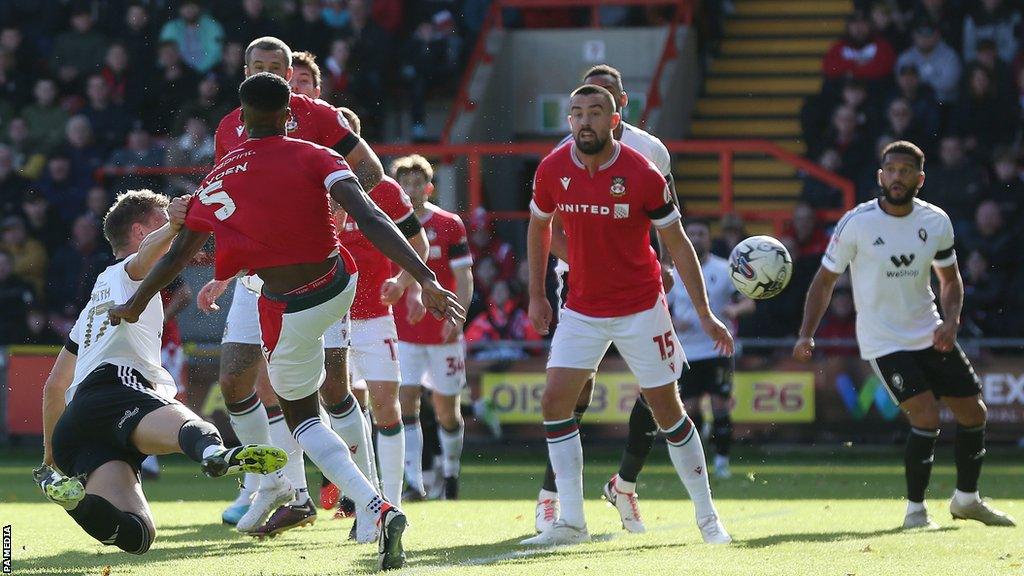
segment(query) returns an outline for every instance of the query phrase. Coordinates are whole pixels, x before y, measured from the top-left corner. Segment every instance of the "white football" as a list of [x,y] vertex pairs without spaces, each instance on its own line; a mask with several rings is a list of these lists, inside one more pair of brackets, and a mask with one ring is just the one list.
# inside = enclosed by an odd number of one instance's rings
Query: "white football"
[[761,235],[750,237],[739,243],[732,251],[729,258],[730,276],[734,285],[739,292],[753,299],[767,299],[778,295],[788,284],[792,276],[793,268],[792,258],[783,244],[771,236]]

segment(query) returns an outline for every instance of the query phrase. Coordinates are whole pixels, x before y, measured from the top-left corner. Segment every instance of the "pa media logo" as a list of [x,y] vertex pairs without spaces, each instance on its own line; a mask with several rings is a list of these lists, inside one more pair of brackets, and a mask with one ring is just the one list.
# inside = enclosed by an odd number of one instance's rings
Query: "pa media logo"
[[855,420],[863,420],[870,412],[873,405],[882,418],[888,422],[894,419],[900,414],[900,409],[893,401],[881,381],[874,375],[868,376],[858,388],[849,374],[843,373],[836,376],[835,385],[838,393],[848,411]]
[[5,525],[3,528],[3,547],[2,570],[0,570],[4,574],[12,574],[12,525]]

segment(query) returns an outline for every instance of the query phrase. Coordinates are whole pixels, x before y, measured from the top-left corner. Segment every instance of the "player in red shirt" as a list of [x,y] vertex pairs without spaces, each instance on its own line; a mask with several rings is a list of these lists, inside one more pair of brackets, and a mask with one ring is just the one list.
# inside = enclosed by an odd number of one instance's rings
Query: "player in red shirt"
[[[237,280],[227,315],[221,351],[219,380],[234,430],[243,442],[273,444],[289,451],[289,463],[284,470],[287,483],[248,475],[237,499],[222,515],[222,519],[242,532],[259,536],[265,520],[273,513],[270,529],[275,533],[313,522],[316,516],[316,509],[308,497],[302,452],[291,437],[269,383],[265,363],[260,352],[260,330],[257,311],[257,294]],[[375,186],[384,173],[379,160],[363,139],[351,131],[343,116],[328,103],[298,94],[291,94],[289,104],[291,112],[286,128],[289,136],[332,148],[346,159],[361,183],[368,188]],[[346,323],[330,327],[325,339],[327,379],[324,395],[333,399],[326,402],[332,427],[346,440],[365,475],[370,476],[369,438],[365,420],[349,393],[347,364],[344,349]],[[291,49],[278,38],[262,37],[252,41],[245,51],[245,76],[266,71],[288,80],[294,73]],[[239,108],[220,121],[215,137],[215,163],[247,139]],[[215,302],[229,282],[213,280],[199,291],[197,303],[201,310],[209,312],[217,309]]]
[[611,134],[621,121],[612,94],[600,86],[585,85],[571,93],[569,118],[574,140],[556,149],[539,164],[535,177],[528,237],[528,257],[530,268],[530,319],[538,333],[547,334],[552,315],[545,288],[551,238],[551,218],[558,213],[568,237],[568,262],[574,276],[551,347],[542,407],[550,457],[561,502],[561,518],[541,534],[522,542],[533,545],[569,544],[590,540],[583,512],[583,455],[574,408],[581,390],[612,342],[627,362],[668,441],[670,457],[684,485],[701,484],[705,489],[688,491],[706,496],[694,499],[699,524],[712,524],[725,535],[710,498],[704,453],[691,421],[685,414],[675,385],[687,362],[676,339],[661,280],[661,269],[647,234],[652,224],[657,228],[662,246],[669,251],[706,331],[725,355],[733,352],[732,336],[710,310],[700,266],[693,248],[681,226],[679,214],[663,175],[642,154],[615,140]]
[[[422,463],[423,435],[419,420],[421,389],[425,385],[432,391],[432,403],[438,419],[438,438],[441,445],[446,499],[457,499],[464,429],[460,406],[460,392],[466,385],[464,344],[461,324],[442,323],[429,315],[417,322],[412,318],[406,300],[396,303],[395,312],[399,341],[399,356],[402,375],[400,398],[406,435],[406,478],[410,486],[406,496],[423,499],[424,493]],[[392,172],[412,201],[417,217],[425,229],[430,246],[427,263],[445,288],[456,293],[461,304],[467,308],[473,293],[472,260],[468,244],[466,229],[458,215],[448,212],[427,201],[432,191],[433,169],[426,159],[417,154],[394,161]]]
[[380,496],[350,458],[345,442],[320,419],[319,389],[324,379],[323,333],[349,312],[358,276],[350,255],[340,247],[326,190],[383,253],[406,270],[421,284],[424,304],[439,317],[462,322],[464,313],[451,292],[445,291],[387,217],[369,201],[343,158],[328,148],[286,137],[289,86],[282,78],[265,72],[247,78],[239,89],[249,140],[225,156],[202,182],[200,190],[190,203],[184,227],[166,255],[160,260],[125,304],[110,309],[111,323],[136,321],[146,302],[184,268],[213,233],[216,237],[215,278],[226,279],[241,274],[256,274],[263,282],[259,305],[262,340],[273,387],[295,439],[322,471],[357,503],[357,512],[371,515],[361,526],[373,531],[379,526],[379,566],[384,569],[400,568],[404,561],[401,538],[407,522],[403,513]]
[[[339,225],[339,239],[352,255],[360,271],[361,281],[358,286],[350,317],[349,339],[342,344],[351,347],[352,357],[351,388],[364,411],[365,422],[370,423],[368,400],[372,400],[373,412],[378,424],[377,448],[381,469],[380,473],[385,495],[390,502],[400,506],[405,445],[398,400],[398,391],[400,376],[397,354],[397,334],[389,303],[382,302],[382,291],[386,282],[396,299],[414,281],[406,274],[392,279],[392,264],[366,238],[352,219],[344,219]],[[369,192],[370,197],[399,228],[419,255],[426,259],[427,241],[409,200],[396,181],[386,177]],[[292,58],[294,71],[289,81],[292,91],[315,99],[320,97],[321,73],[314,56],[307,52],[295,52]],[[333,484],[327,483],[321,490],[321,505],[331,509],[337,501],[339,493]],[[361,123],[357,115],[347,108],[339,108],[352,132],[359,136]],[[349,391],[332,391],[325,388],[320,391],[326,405],[339,403]],[[275,531],[279,514],[289,509],[283,506],[259,531],[270,533]],[[373,443],[366,442],[370,475],[376,472]],[[351,509],[351,501],[345,497],[338,514],[343,515]],[[422,315],[422,303],[417,303]]]

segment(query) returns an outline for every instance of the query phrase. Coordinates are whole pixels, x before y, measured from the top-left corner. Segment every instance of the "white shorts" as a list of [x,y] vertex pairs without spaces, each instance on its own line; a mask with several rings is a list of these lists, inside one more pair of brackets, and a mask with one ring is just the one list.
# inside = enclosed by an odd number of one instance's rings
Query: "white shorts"
[[[286,400],[293,401],[302,399],[317,393],[326,376],[325,368],[324,335],[327,329],[347,315],[354,299],[357,273],[350,277],[340,270],[335,279],[316,291],[298,296],[268,296],[265,290],[259,301],[259,314],[263,337],[263,349],[268,361],[271,383],[276,394]],[[317,302],[333,292],[333,296],[322,302]]]
[[676,337],[664,295],[661,295],[654,307],[646,311],[621,317],[599,318],[586,316],[564,307],[551,344],[548,368],[572,368],[596,371],[610,345],[614,343],[642,388],[652,388],[675,382],[679,379],[686,364],[685,357]]
[[428,345],[399,342],[398,346],[401,374],[401,386],[423,385],[443,395],[452,396],[459,394],[466,384],[465,361],[465,343],[461,340],[450,344]]
[[222,343],[235,343],[253,345],[261,345],[261,336],[259,316],[257,303],[260,296],[244,286],[241,277],[234,282],[234,289],[230,306],[228,310],[224,328]]
[[[222,343],[235,343],[251,345],[261,345],[261,334],[258,307],[259,295],[244,285],[242,278],[237,278],[235,284],[232,299],[226,318]],[[324,348],[342,348],[347,347],[348,333],[348,321],[347,317],[330,326],[324,334]],[[355,286],[355,277],[351,281]]]
[[401,378],[398,356],[398,340],[395,322],[391,314],[366,320],[353,320],[351,326],[351,338],[349,360],[354,388],[365,389],[367,381],[400,382]]
[[345,317],[331,325],[324,334],[324,349],[330,349],[347,348],[350,344],[350,322],[349,317],[346,313]]

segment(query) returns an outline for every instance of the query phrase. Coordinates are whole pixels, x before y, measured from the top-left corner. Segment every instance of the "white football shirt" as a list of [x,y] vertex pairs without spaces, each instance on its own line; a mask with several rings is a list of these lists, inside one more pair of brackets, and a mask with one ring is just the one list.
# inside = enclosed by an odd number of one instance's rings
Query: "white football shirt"
[[79,346],[73,381],[65,396],[66,403],[70,403],[80,383],[92,372],[102,364],[109,364],[134,368],[156,387],[156,393],[172,399],[176,393],[176,387],[171,375],[161,366],[161,341],[164,319],[162,303],[159,293],[150,300],[136,323],[123,322],[117,326],[111,326],[107,313],[111,307],[124,303],[137,289],[142,281],[131,280],[124,266],[134,258],[135,254],[106,268],[98,277],[91,293],[90,301],[82,311],[70,334],[70,340]]
[[837,225],[821,265],[838,275],[850,267],[855,307],[857,312],[856,329],[862,358],[869,360],[895,352],[921,350],[932,346],[933,333],[941,321],[930,284],[932,267],[948,267],[955,263],[953,227],[949,218],[943,210],[927,202],[915,198],[911,214],[899,218],[885,213],[876,199],[861,204],[845,214]]
[[[666,147],[658,138],[647,132],[622,121],[623,131],[619,141],[639,152],[655,166],[661,174],[667,178],[671,173],[671,157]],[[568,264],[560,259],[556,262],[555,271],[559,284],[559,293],[561,293],[561,278],[563,273],[569,269]],[[557,148],[572,140],[571,133],[560,141]]]
[[[700,323],[699,317],[687,292],[678,271],[674,270],[675,283],[667,296],[674,322],[677,327],[677,336],[688,360],[696,361],[720,357],[720,353],[715,349],[714,342],[704,331]],[[724,318],[724,310],[732,301],[737,292],[729,276],[728,261],[712,254],[701,264],[711,310],[718,318]]]

